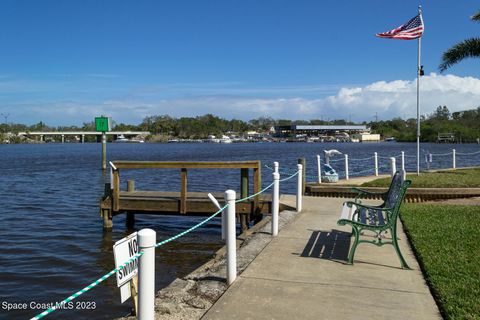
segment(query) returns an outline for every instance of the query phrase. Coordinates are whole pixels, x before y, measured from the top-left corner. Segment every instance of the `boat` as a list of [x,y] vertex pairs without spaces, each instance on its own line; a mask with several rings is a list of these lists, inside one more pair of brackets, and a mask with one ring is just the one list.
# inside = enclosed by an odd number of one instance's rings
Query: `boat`
[[387,142],[397,142],[395,137],[387,137],[389,138],[385,138],[384,141]]

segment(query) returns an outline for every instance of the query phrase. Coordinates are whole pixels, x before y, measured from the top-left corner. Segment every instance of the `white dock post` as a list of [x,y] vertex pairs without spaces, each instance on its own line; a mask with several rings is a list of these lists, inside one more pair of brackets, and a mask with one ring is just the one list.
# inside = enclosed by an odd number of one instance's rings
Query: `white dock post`
[[278,234],[278,230],[279,208],[279,183],[280,175],[278,172],[274,172],[273,175],[273,180],[274,184],[273,185],[272,206],[272,212],[271,229],[272,236],[277,236]]
[[143,229],[138,232],[138,238],[139,252],[144,252],[144,254],[139,257],[138,276],[138,288],[139,292],[138,297],[138,320],[154,320],[155,284],[155,254],[156,234],[154,230],[150,229]]
[[348,154],[345,154],[345,176],[346,180],[349,180],[349,171],[348,158]]
[[453,160],[452,165],[453,169],[456,169],[456,150],[454,149],[452,149],[452,162]]
[[274,172],[278,173],[279,171],[279,162],[274,162]]
[[391,176],[393,177],[396,171],[396,161],[395,157],[391,157],[390,159],[391,165]]
[[227,246],[227,285],[231,285],[235,280],[237,275],[236,262],[236,237],[235,210],[235,206],[236,192],[233,190],[227,190],[225,193],[225,199],[228,205],[227,209],[227,237],[226,242]]
[[318,178],[318,182],[320,185],[321,181],[321,159],[320,155],[317,155],[317,164]]
[[374,168],[375,176],[378,176],[378,156],[377,152],[374,152]]
[[302,185],[303,175],[303,167],[301,164],[297,164],[298,175],[297,188],[296,206],[296,210],[297,212],[301,212],[302,208],[302,195],[303,189]]
[[406,178],[405,161],[405,155],[404,151],[401,151],[401,169],[403,180],[407,179]]

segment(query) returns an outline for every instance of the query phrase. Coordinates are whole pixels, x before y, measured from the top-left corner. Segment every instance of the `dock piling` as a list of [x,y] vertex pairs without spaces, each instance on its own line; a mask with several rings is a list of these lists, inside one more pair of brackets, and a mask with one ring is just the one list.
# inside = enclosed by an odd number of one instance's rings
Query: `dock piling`
[[303,180],[303,172],[302,168],[303,168],[302,164],[297,164],[298,175],[297,184],[297,189],[296,206],[296,210],[297,212],[301,212],[302,208],[302,202],[303,188],[302,184]]
[[139,279],[138,282],[139,289],[138,302],[138,320],[154,320],[155,316],[154,308],[155,296],[155,254],[156,234],[154,230],[150,229],[143,229],[138,232],[138,239],[139,251],[144,253],[139,257],[138,274]]
[[236,226],[235,221],[236,215],[235,208],[236,192],[233,190],[227,190],[225,193],[225,200],[228,205],[227,209],[227,237],[226,241],[227,247],[227,285],[231,285],[235,280],[237,275],[236,262]]
[[273,172],[273,178],[274,186],[273,184],[272,205],[272,221],[271,219],[272,225],[272,236],[276,236],[278,235],[279,203],[279,184],[280,174],[277,172]]
[[[135,216],[133,212],[127,212],[126,215],[126,226],[128,229],[132,229],[134,227],[135,221]],[[127,180],[127,192],[134,192],[135,190],[135,181],[133,180]]]

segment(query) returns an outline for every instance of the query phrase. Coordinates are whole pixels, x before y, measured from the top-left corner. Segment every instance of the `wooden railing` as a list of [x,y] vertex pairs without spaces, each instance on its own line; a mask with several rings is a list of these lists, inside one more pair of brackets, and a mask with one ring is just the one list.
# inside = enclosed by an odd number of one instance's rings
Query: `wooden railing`
[[[181,178],[180,201],[180,213],[187,213],[187,169],[240,169],[240,198],[248,197],[249,183],[249,169],[253,169],[253,193],[258,193],[261,189],[261,161],[250,161],[206,162],[186,162],[182,161],[176,162],[140,161],[112,161],[111,163],[113,170],[112,185],[113,211],[118,211],[120,207],[120,169],[179,169]],[[258,209],[259,203],[259,196],[254,197],[254,207]]]

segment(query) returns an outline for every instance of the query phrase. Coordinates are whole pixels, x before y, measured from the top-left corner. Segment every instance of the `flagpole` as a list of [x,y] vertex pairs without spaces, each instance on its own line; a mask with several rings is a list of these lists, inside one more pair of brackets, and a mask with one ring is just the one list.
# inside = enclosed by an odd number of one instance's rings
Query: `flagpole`
[[[421,35],[418,39],[418,49],[417,70],[417,175],[421,174],[420,173],[420,107],[419,103],[420,97],[420,89],[421,57]],[[418,9],[419,14],[421,17],[422,13],[421,6],[419,6]]]

